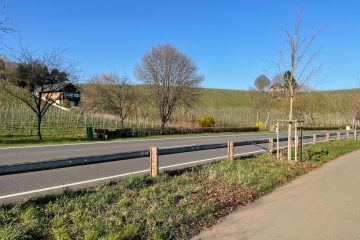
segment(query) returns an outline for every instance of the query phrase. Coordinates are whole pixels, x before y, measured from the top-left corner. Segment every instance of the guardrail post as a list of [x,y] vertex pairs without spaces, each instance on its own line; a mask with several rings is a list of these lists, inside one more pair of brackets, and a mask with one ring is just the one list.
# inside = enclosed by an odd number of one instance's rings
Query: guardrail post
[[158,148],[156,147],[151,147],[150,150],[150,176],[153,177],[157,176],[158,174],[158,169],[159,171],[158,164]]
[[327,133],[326,136],[326,141],[330,141],[330,133]]
[[315,134],[313,134],[313,144],[316,144],[317,139],[317,135]]
[[337,140],[340,140],[340,132],[337,132]]
[[228,148],[227,147],[227,152],[228,160],[234,160],[234,141],[229,140],[227,144]]
[[270,153],[273,153],[274,151],[274,139],[270,137],[269,140],[269,148],[268,148]]
[[357,133],[356,126],[355,124],[354,135],[354,140],[357,140]]
[[279,122],[277,122],[276,125],[276,152],[277,158],[279,161],[280,157],[280,154],[279,149],[280,151],[279,146]]
[[299,137],[296,133],[295,138],[295,142],[294,161],[297,162],[298,160],[298,151],[299,141]]
[[347,130],[346,135],[346,139],[349,140],[350,138],[349,132]]

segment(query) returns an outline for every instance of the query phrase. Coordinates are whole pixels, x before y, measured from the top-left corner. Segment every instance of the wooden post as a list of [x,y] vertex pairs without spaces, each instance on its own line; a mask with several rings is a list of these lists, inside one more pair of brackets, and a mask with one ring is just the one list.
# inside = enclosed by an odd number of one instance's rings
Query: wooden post
[[229,140],[227,146],[228,146],[227,151],[228,160],[234,160],[234,141]]
[[354,140],[357,140],[357,128],[356,123],[355,121],[354,130]]
[[340,140],[340,132],[337,132],[337,140]]
[[151,147],[150,150],[150,176],[153,177],[157,176],[158,174],[158,169],[159,171],[158,164],[158,148],[156,147]]
[[291,159],[292,142],[292,138],[291,134],[292,128],[292,123],[293,122],[289,121],[288,132],[288,149],[287,158],[289,162]]
[[327,133],[326,136],[326,141],[330,141],[330,133]]
[[297,155],[298,151],[298,147],[299,143],[298,145],[299,141],[297,131],[297,122],[295,122],[295,140],[294,155],[294,159],[296,163],[298,160],[298,155],[297,157],[298,153]]
[[301,140],[300,149],[300,160],[302,163],[303,159],[303,122],[301,122],[300,135],[300,142]]
[[346,135],[346,139],[349,140],[350,138],[349,132],[347,130]]
[[315,134],[313,134],[313,144],[316,144],[317,139],[317,135]]
[[277,122],[276,127],[276,134],[277,140],[276,147],[277,159],[280,159],[279,150],[279,122]]
[[269,140],[269,148],[268,148],[270,153],[273,153],[274,151],[274,139],[270,137]]

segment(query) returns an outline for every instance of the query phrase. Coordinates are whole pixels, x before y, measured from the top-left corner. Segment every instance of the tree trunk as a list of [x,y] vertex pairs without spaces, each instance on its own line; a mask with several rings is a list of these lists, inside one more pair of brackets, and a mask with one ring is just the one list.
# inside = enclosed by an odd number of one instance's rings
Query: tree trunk
[[165,122],[166,124],[165,120],[161,119],[160,126],[160,135],[163,135],[164,134]]
[[121,118],[120,119],[121,128],[124,128],[124,120],[125,119]]
[[270,112],[268,111],[266,120],[265,121],[265,127],[264,125],[265,129],[267,129],[267,127],[269,120],[270,116]]
[[288,154],[287,159],[290,160],[291,160],[291,151],[292,141],[291,137],[292,133],[292,123],[290,121],[292,120],[293,114],[293,97],[290,97],[290,108],[289,117],[288,134]]
[[38,122],[37,120],[37,128],[38,140],[41,141],[42,141],[42,135],[41,128],[42,120],[42,116],[39,116],[38,114],[37,118]]

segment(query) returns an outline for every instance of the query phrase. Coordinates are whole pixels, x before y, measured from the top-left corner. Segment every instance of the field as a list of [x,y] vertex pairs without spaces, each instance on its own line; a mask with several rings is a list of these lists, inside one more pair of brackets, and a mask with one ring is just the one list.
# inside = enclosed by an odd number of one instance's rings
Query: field
[[[273,107],[266,111],[253,108],[253,101],[248,91],[238,90],[210,89],[201,89],[200,101],[197,105],[190,108],[179,107],[175,112],[168,126],[178,126],[191,127],[196,126],[197,119],[201,116],[207,115],[214,116],[217,126],[224,127],[231,127],[254,126],[257,121],[261,121],[266,122],[266,130],[275,123],[277,119],[285,119],[287,110],[286,101],[280,101]],[[359,89],[348,90],[317,92],[307,93],[305,97],[295,107],[301,114],[297,117],[305,120],[305,126],[342,126],[351,124],[353,115],[347,104],[350,98],[359,92]],[[66,138],[83,139],[85,136],[85,129],[88,125],[97,128],[105,128],[112,129],[119,128],[120,124],[116,117],[84,111],[81,108],[73,111],[67,112],[53,106],[45,116],[42,127],[45,138]],[[36,119],[34,115],[28,107],[18,101],[11,99],[4,94],[0,92],[0,138],[22,138],[35,139],[36,133]],[[125,123],[127,127],[154,127],[158,126],[157,110],[145,103],[130,116]],[[302,106],[306,106],[306,115],[301,109]],[[142,85],[137,87],[144,88]],[[313,101],[304,101],[310,99]]]
[[208,227],[212,225],[220,218],[237,208],[253,201],[259,197],[305,173],[343,154],[360,148],[360,142],[348,140],[334,141],[306,146],[304,157],[305,162],[298,163],[278,160],[272,155],[266,154],[244,158],[240,160],[211,163],[196,167],[183,170],[167,172],[155,178],[144,176],[129,177],[107,185],[80,191],[69,191],[56,196],[50,196],[11,205],[0,207],[0,238],[5,240],[20,239],[187,239],[196,234],[204,227]]

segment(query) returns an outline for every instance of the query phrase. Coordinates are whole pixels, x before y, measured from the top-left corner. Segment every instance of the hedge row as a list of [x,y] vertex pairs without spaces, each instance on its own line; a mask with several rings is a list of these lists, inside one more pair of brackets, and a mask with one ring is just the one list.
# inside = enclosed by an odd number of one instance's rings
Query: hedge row
[[[124,128],[122,129],[117,129],[113,131],[106,129],[95,129],[95,133],[99,139],[121,138],[136,137],[141,137],[161,135],[161,128],[146,128],[136,129]],[[238,132],[255,132],[259,131],[259,128],[255,127],[228,128],[212,127],[208,127],[204,128],[164,128],[162,135],[167,135],[190,134],[213,133]]]

